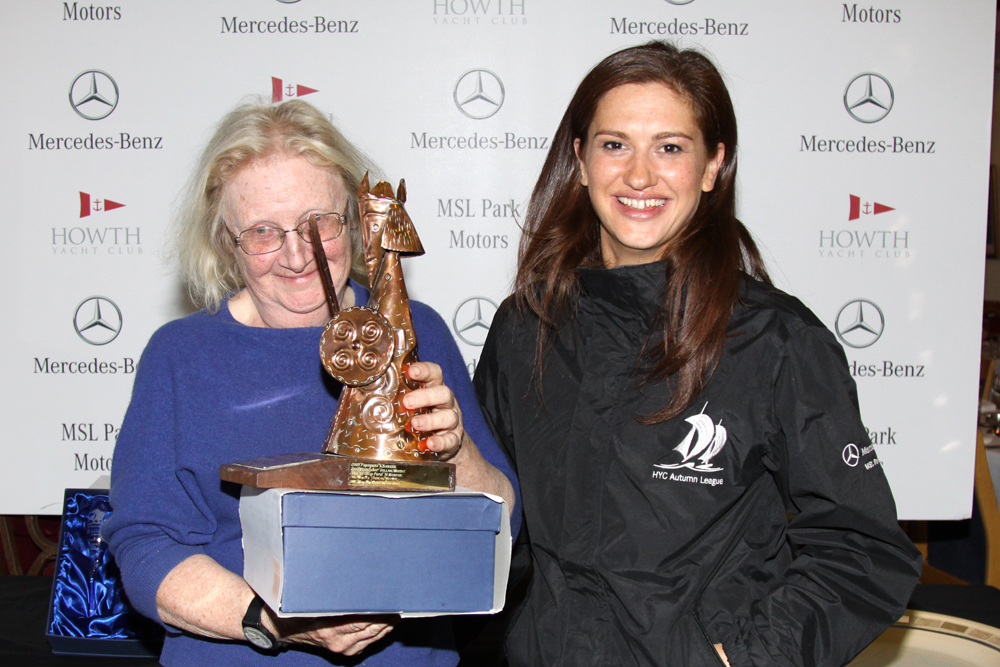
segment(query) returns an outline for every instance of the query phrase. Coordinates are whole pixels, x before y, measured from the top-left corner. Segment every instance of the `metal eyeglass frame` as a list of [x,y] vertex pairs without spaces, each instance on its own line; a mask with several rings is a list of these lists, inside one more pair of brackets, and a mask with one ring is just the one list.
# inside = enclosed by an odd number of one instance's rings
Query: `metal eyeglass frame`
[[308,224],[311,217],[320,218],[333,215],[337,217],[340,225],[339,231],[333,236],[328,239],[323,240],[323,242],[329,241],[339,237],[343,232],[347,225],[346,214],[346,208],[344,213],[330,212],[309,214],[306,218],[291,229],[285,229],[274,226],[268,226],[272,229],[276,230],[279,234],[280,243],[275,249],[257,253],[250,252],[244,248],[241,242],[240,237],[249,232],[255,231],[253,227],[231,237],[236,245],[247,255],[252,256],[258,256],[268,254],[279,251],[284,245],[285,241],[285,236],[290,233],[298,233],[302,241],[308,244],[309,242],[304,236],[309,230]]

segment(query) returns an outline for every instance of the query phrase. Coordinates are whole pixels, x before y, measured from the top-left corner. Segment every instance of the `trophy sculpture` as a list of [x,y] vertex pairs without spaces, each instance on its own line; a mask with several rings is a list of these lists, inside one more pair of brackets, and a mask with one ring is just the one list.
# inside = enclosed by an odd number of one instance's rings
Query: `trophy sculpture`
[[320,343],[320,357],[327,372],[344,385],[322,452],[275,455],[222,466],[219,474],[223,480],[261,488],[286,488],[334,490],[454,491],[455,465],[437,461],[437,454],[426,450],[422,438],[411,429],[412,413],[402,406],[402,397],[419,386],[405,374],[410,363],[417,361],[417,345],[399,256],[424,253],[412,222],[404,209],[405,183],[401,180],[395,196],[389,183],[380,182],[370,189],[367,173],[358,191],[361,231],[371,292],[368,305],[341,310],[314,218],[310,220],[312,244],[333,316],[324,329]]

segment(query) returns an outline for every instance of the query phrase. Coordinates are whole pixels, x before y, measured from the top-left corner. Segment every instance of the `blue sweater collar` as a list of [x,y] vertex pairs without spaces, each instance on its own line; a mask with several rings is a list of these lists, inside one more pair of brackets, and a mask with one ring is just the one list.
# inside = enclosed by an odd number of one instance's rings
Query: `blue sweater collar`
[[[366,306],[370,297],[370,292],[368,288],[358,283],[352,279],[349,279],[348,284],[353,289],[355,296],[355,306]],[[240,324],[232,315],[228,307],[228,302],[231,297],[239,292],[234,292],[226,295],[216,316],[220,316],[227,322],[236,324]],[[306,328],[320,328],[318,327],[303,327]]]

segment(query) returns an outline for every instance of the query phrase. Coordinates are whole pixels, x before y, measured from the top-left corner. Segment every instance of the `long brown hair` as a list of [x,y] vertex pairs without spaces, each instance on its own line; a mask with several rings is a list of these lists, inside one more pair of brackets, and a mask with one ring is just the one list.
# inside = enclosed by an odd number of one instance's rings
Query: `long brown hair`
[[654,366],[647,379],[676,377],[671,399],[661,410],[640,420],[651,424],[678,416],[702,390],[714,371],[724,346],[727,322],[739,298],[740,287],[746,275],[771,283],[751,234],[736,217],[737,125],[732,102],[720,72],[703,53],[655,41],[614,53],[595,66],[581,82],[560,123],[529,204],[520,245],[515,290],[518,307],[531,310],[541,320],[536,351],[536,375],[540,374],[546,347],[557,327],[574,313],[579,290],[578,267],[601,266],[600,225],[582,181],[573,143],[579,139],[582,153],[600,100],[611,90],[624,84],[663,83],[690,103],[710,157],[721,142],[726,150],[712,191],[704,193],[690,222],[671,239],[662,256],[668,281],[662,304],[663,346],[653,351]]

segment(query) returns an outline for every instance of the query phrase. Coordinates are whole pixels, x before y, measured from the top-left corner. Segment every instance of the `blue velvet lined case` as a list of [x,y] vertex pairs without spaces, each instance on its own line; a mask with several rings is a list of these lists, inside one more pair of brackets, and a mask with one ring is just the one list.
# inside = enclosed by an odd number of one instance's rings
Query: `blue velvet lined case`
[[100,526],[112,513],[107,490],[83,489],[67,489],[65,493],[59,543],[46,634],[54,653],[142,657],[158,657],[162,641],[163,629],[131,609],[124,594],[118,570],[105,542],[100,537]]

